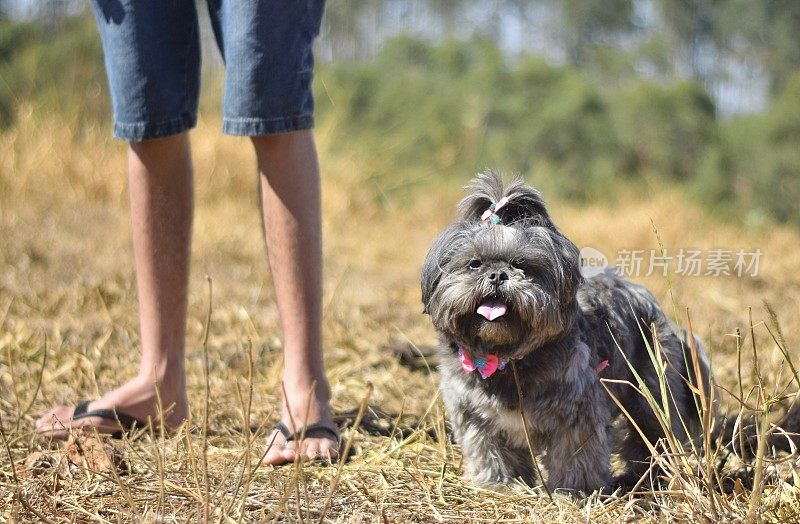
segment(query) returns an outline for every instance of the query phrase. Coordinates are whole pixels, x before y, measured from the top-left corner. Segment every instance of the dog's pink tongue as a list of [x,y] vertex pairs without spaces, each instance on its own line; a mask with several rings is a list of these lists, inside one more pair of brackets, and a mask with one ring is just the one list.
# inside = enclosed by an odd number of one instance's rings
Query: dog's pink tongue
[[504,303],[497,299],[488,299],[478,307],[477,312],[479,314],[488,320],[492,321],[506,314],[507,310],[507,307]]

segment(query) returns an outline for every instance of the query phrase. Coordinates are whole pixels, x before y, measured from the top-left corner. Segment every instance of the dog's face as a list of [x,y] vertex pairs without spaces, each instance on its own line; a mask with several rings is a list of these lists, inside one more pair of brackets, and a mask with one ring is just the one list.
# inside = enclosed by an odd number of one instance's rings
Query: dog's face
[[[559,336],[574,321],[577,289],[581,280],[578,248],[559,232],[551,220],[538,193],[521,182],[512,183],[504,192],[499,176],[492,172],[478,176],[471,187],[472,192],[460,205],[460,218],[440,235],[426,258],[422,275],[423,302],[436,328],[454,343],[476,354],[493,353],[505,358],[519,358]],[[506,196],[509,202],[496,212],[500,223],[481,220],[481,215],[492,205]]]

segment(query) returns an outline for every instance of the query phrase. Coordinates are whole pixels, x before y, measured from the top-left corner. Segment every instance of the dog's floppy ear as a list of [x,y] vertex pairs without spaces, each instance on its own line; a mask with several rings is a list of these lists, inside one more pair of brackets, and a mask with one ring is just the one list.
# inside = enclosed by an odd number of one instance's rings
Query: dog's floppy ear
[[444,268],[452,257],[453,249],[461,239],[458,238],[464,235],[464,224],[458,222],[448,227],[434,242],[424,261],[421,276],[422,301],[424,306],[423,313],[429,313],[429,302],[441,279]]
[[[483,220],[487,211],[494,212],[504,225],[543,226],[552,226],[550,219],[543,200],[539,192],[526,184],[521,178],[517,178],[504,188],[501,176],[497,171],[488,170],[477,175],[466,188],[471,193],[459,203],[459,216],[461,220],[474,222]],[[502,201],[502,207],[498,206]]]
[[576,245],[559,231],[552,236],[557,252],[561,258],[562,286],[562,291],[563,295],[561,298],[562,304],[569,304],[574,298],[578,290],[579,286],[583,283],[584,279],[580,271],[580,252]]

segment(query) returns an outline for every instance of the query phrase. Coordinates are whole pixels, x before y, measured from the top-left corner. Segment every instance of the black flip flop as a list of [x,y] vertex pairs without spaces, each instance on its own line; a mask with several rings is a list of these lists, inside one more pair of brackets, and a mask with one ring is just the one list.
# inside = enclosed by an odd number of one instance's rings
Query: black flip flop
[[[282,435],[286,442],[298,441],[302,438],[312,438],[311,433],[317,431],[323,431],[334,438],[330,439],[337,443],[337,447],[340,447],[340,443],[338,427],[332,424],[320,423],[314,423],[306,425],[305,428],[293,433],[288,428],[282,421],[278,421],[274,426]],[[317,460],[321,461],[325,461],[324,457],[318,457]],[[340,448],[338,451],[341,452]]]
[[112,438],[121,439],[124,435],[132,432],[137,429],[142,429],[147,425],[138,419],[121,411],[110,409],[99,409],[88,411],[88,407],[92,400],[82,400],[76,404],[73,415],[70,420],[74,421],[92,417],[96,417],[115,422],[122,428],[115,432],[110,434]]
[[275,427],[283,436],[286,442],[296,441],[301,439],[301,437],[308,438],[313,431],[323,431],[334,437],[332,440],[339,442],[339,433],[335,427],[335,426],[323,423],[314,423],[306,425],[303,430],[292,433],[282,421],[276,423]]

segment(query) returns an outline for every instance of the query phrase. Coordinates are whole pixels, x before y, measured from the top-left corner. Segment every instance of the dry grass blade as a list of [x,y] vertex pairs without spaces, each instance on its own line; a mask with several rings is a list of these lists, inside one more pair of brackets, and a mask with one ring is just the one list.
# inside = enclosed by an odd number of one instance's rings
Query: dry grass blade
[[340,481],[345,461],[347,460],[354,440],[374,388],[372,384],[368,383],[366,392],[363,397],[349,437],[344,448],[341,452],[338,461],[336,473],[331,483],[329,494],[324,503],[318,522],[322,524],[330,508],[331,501],[335,493]]
[[699,397],[699,417],[701,424],[703,443],[703,462],[705,466],[705,476],[703,480],[706,489],[711,495],[712,512],[716,519],[718,513],[716,497],[711,481],[716,478],[716,485],[721,485],[714,469],[715,461],[715,452],[712,445],[715,429],[716,415],[714,407],[714,388],[710,387],[710,391],[706,391],[706,382],[702,370],[699,352],[695,340],[694,330],[690,314],[687,308],[686,313],[688,338],[694,382],[689,384],[690,388],[697,393],[695,398]]
[[798,386],[800,392],[800,377],[791,355],[787,348],[785,339],[778,321],[777,315],[770,304],[765,299],[764,305],[768,312],[771,325],[765,324],[765,327],[781,353],[784,361],[789,367],[792,374],[792,377]]
[[208,286],[208,304],[203,341],[203,376],[205,384],[205,407],[203,416],[202,437],[202,462],[204,491],[203,504],[203,522],[208,524],[210,513],[210,484],[208,464],[208,434],[210,407],[210,378],[208,345],[212,313],[213,295],[213,286],[211,277],[207,275],[206,278]]
[[[534,451],[530,436],[529,426],[523,408],[522,410],[523,400],[523,393],[520,385],[515,362],[511,359],[510,363],[512,368],[515,384],[520,406],[519,413],[522,422],[526,440],[526,443],[532,464],[535,469],[539,479],[543,481],[544,478],[541,472],[536,455]],[[543,482],[542,485],[550,501],[552,501],[553,497],[549,487]]]
[[[48,346],[47,336],[45,333],[43,346],[42,363],[37,378],[34,391],[28,404],[24,410],[19,414],[18,423],[19,423],[27,416],[34,404],[41,390],[42,381],[47,362]],[[0,326],[2,325],[2,321],[0,321]]]
[[761,504],[761,495],[764,488],[763,481],[765,456],[767,451],[767,438],[769,423],[768,403],[761,372],[752,314],[752,307],[748,310],[753,359],[753,368],[758,388],[759,408],[762,412],[758,417],[756,438],[757,442],[754,470],[753,487],[750,498],[747,519],[754,522],[758,520],[758,514]]

